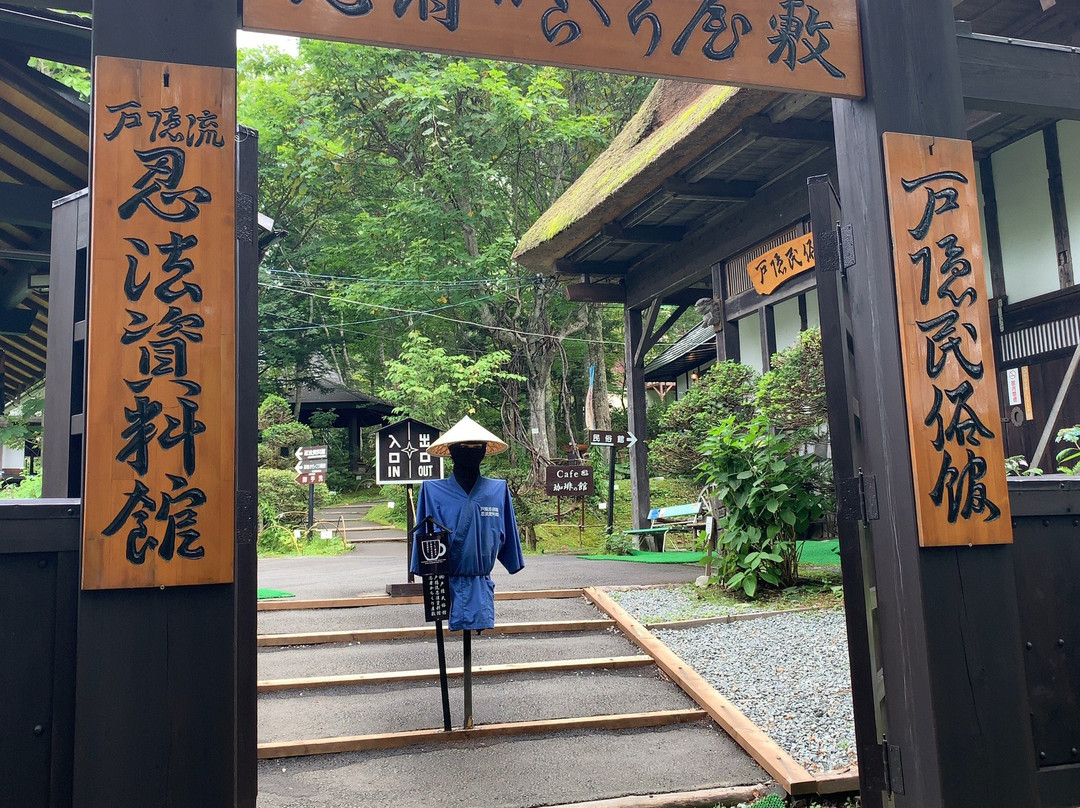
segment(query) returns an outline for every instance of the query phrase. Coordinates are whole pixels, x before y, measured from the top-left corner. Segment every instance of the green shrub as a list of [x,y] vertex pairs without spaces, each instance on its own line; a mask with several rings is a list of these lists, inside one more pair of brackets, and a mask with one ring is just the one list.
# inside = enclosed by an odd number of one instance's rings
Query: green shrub
[[24,478],[20,484],[0,489],[0,499],[32,499],[41,498],[42,480],[41,475],[35,475]]
[[616,531],[605,537],[604,548],[604,554],[613,555],[630,555],[635,546],[633,539],[619,531]]
[[773,355],[770,370],[758,379],[756,400],[758,413],[768,419],[773,427],[793,434],[794,438],[802,442],[813,439],[826,440],[828,420],[824,375],[823,355],[820,329],[815,327],[802,332],[795,344]]
[[725,419],[711,431],[702,446],[701,479],[716,487],[716,496],[727,512],[719,519],[719,578],[731,589],[740,589],[752,599],[762,584],[784,588],[796,584],[798,579],[798,557],[797,540],[827,511],[828,501],[823,480],[826,463],[814,455],[797,453],[795,444],[782,435],[773,433],[767,420],[759,416],[747,424],[740,424],[734,416]]
[[692,475],[701,458],[699,447],[708,435],[708,431],[725,417],[733,416],[739,421],[747,421],[753,414],[754,398],[758,376],[752,368],[732,361],[713,365],[682,397],[663,412],[659,433],[650,442],[649,456],[653,472],[681,475]]
[[1071,427],[1059,430],[1056,436],[1056,442],[1070,444],[1065,448],[1057,453],[1056,458],[1059,473],[1071,475],[1080,476],[1080,424]]
[[[295,473],[290,470],[259,468],[258,473],[258,482],[260,509],[264,516],[268,515],[283,525],[293,527],[306,525],[308,502],[308,486],[303,486],[295,482]],[[315,508],[321,507],[329,501],[329,492],[325,485],[315,485]]]

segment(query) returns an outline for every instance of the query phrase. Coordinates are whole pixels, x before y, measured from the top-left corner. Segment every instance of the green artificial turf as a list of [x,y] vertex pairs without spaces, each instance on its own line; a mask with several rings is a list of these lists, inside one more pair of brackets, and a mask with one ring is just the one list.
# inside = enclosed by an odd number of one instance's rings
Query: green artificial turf
[[840,566],[839,543],[836,539],[830,541],[814,541],[800,542],[800,553],[799,562],[803,564],[823,566]]
[[613,555],[603,554],[578,556],[587,560],[603,560],[626,561],[645,563],[698,563],[704,555],[700,552],[689,551],[652,552],[632,550],[630,555]]
[[289,598],[294,597],[295,594],[279,590],[259,588],[257,591],[257,599],[270,599]]

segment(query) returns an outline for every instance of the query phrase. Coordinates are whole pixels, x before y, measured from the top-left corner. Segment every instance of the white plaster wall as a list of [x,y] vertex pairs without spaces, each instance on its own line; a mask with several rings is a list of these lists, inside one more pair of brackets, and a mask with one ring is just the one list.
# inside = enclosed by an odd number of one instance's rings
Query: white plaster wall
[[22,448],[14,449],[7,446],[3,446],[0,452],[0,468],[10,472],[22,472],[24,465],[24,452]]
[[779,351],[792,345],[797,341],[800,330],[801,322],[799,314],[798,295],[773,306],[776,350]]
[[740,358],[741,363],[750,366],[760,373],[762,369],[762,352],[759,314],[756,312],[737,321],[739,330]]
[[1036,133],[993,154],[992,159],[998,208],[1006,289],[1009,301],[1013,303],[1057,290],[1059,286],[1043,139],[1041,133]]
[[808,328],[811,328],[820,326],[820,315],[818,307],[818,294],[816,288],[806,293],[807,315],[807,322]]
[[1073,266],[1074,280],[1080,280],[1080,121],[1060,121],[1058,125],[1059,148],[1061,157],[1063,181],[1070,238],[1070,255]]
[[993,287],[992,283],[988,244],[986,232],[985,209],[985,200],[983,192],[981,177],[981,172],[978,167],[978,162],[976,162],[976,188],[980,217],[981,236],[983,255],[983,262],[985,274],[985,286],[987,294],[987,300],[993,296]]

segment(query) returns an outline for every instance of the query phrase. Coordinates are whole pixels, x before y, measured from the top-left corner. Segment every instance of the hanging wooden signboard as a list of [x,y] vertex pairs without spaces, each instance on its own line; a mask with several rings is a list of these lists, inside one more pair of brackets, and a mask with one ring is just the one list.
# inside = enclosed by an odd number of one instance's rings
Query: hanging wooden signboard
[[991,544],[1012,542],[1012,524],[1005,470],[997,375],[994,362],[973,155],[970,142],[885,132],[883,137],[911,453],[915,488],[919,541],[922,546]]
[[100,57],[94,63],[91,239],[89,293],[82,584],[84,590],[221,583],[233,581],[234,529],[235,332],[235,71],[217,68]]
[[813,237],[812,233],[807,233],[771,249],[751,264],[748,269],[751,280],[757,292],[762,296],[770,295],[779,287],[796,276],[815,268]]
[[812,93],[848,98],[864,97],[860,33],[855,0],[625,0],[345,0],[243,0],[242,26],[250,30],[512,61]]

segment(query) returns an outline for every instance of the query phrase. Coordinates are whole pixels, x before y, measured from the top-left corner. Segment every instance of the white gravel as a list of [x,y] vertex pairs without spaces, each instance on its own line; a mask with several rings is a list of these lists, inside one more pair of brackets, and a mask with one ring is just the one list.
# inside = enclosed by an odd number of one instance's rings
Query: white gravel
[[[655,630],[657,636],[805,768],[814,773],[846,768],[856,762],[855,742],[844,613],[837,610],[781,614],[759,619],[681,629]],[[669,589],[643,589],[608,593],[641,622],[657,622],[707,616],[684,591]],[[739,606],[729,611],[758,611]]]

